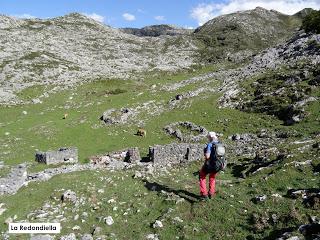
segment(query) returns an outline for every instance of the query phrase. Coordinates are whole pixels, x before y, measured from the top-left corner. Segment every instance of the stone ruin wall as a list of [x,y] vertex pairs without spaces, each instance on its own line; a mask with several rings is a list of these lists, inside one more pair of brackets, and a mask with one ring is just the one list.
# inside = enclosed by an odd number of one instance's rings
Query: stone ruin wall
[[50,164],[69,163],[74,163],[78,162],[78,149],[74,147],[72,148],[61,148],[57,151],[37,152],[35,156],[35,160],[40,163]]
[[149,148],[149,155],[150,159],[154,164],[156,166],[165,166],[169,164],[179,164],[188,163],[202,159],[205,145],[201,144],[175,143],[164,145],[156,145]]

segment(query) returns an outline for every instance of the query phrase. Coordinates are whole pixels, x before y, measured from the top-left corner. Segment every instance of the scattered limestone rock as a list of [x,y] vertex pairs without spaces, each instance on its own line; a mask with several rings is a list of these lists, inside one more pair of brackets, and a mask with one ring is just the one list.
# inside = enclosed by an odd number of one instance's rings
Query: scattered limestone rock
[[257,202],[262,202],[266,201],[267,197],[266,195],[259,195],[261,196],[257,196],[254,198],[254,202],[259,203]]
[[148,234],[146,237],[147,240],[159,240],[159,238],[157,234]]
[[96,170],[100,167],[92,164],[73,164],[71,165],[65,165],[55,168],[48,168],[42,171],[36,173],[32,173],[28,174],[28,182],[33,181],[46,181],[53,177],[54,176],[60,174],[64,174],[73,172],[77,171],[92,170]]
[[12,217],[8,217],[5,221],[5,224],[10,225],[8,224],[13,222],[13,218]]
[[82,240],[93,240],[93,238],[91,234],[86,234],[82,236],[81,239]]
[[61,237],[60,240],[77,240],[76,235],[73,233],[71,233],[67,235]]
[[179,217],[174,217],[173,220],[175,223],[181,223],[184,221]]
[[122,124],[127,122],[128,118],[132,117],[133,116],[137,114],[131,109],[129,108],[123,108],[118,111],[117,110],[112,108],[104,112],[102,116],[101,115],[101,120],[102,120],[107,124]]
[[54,238],[53,236],[46,234],[48,235],[32,235],[30,238],[30,240],[53,240]]
[[72,230],[76,231],[74,230],[80,230],[81,228],[81,227],[77,225],[73,227],[72,226]]
[[156,220],[153,225],[153,228],[163,228],[163,224],[160,220]]
[[6,210],[6,208],[4,208],[4,203],[0,203],[0,217]]
[[39,98],[35,98],[31,100],[33,104],[41,104],[42,102]]
[[[191,122],[176,122],[178,123],[173,123],[164,127],[165,132],[170,135],[173,136],[179,140],[185,142],[198,142],[202,140],[207,136],[208,132],[204,127],[200,126],[197,125]],[[191,132],[187,135],[188,134],[182,134],[182,132],[179,128],[179,127],[185,129],[183,130]]]
[[78,200],[77,199],[76,193],[70,190],[68,190],[64,192],[61,198],[62,201],[65,202],[70,202],[74,203]]
[[92,232],[92,235],[96,235],[94,236],[101,234],[102,232],[102,228],[97,226],[95,227],[94,228]]
[[110,226],[110,225],[114,224],[114,220],[113,220],[112,216],[107,216],[109,217],[104,218],[104,222],[108,225]]
[[105,154],[105,155],[91,157],[90,160],[91,163],[96,164],[103,165],[107,165],[115,161],[120,161],[130,163],[137,163],[141,161],[139,150],[136,146],[135,148],[131,148],[123,150],[113,152]]
[[[143,174],[139,171],[135,171],[134,178],[142,178],[143,176]],[[0,215],[1,215],[1,214],[0,213]]]
[[14,167],[12,168],[10,172],[6,177],[2,178],[0,178],[0,195],[9,194],[13,194],[17,192],[25,183],[27,176],[27,168],[26,164],[21,164]]

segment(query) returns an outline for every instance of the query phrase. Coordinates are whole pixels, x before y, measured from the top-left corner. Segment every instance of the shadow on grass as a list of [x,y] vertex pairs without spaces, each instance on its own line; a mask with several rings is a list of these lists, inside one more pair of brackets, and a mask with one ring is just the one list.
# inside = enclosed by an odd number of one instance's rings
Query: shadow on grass
[[280,238],[284,233],[288,232],[291,233],[289,232],[293,232],[299,227],[295,226],[297,227],[289,227],[280,229],[276,229],[270,232],[269,236],[268,236],[262,239],[265,240],[272,240]]
[[163,191],[171,193],[173,193],[184,199],[190,203],[193,204],[199,201],[199,196],[193,193],[189,192],[185,190],[178,190],[168,187],[169,186],[158,184],[160,183],[152,182],[152,183],[147,180],[143,180],[144,183],[146,188],[150,191],[156,191],[160,193]]

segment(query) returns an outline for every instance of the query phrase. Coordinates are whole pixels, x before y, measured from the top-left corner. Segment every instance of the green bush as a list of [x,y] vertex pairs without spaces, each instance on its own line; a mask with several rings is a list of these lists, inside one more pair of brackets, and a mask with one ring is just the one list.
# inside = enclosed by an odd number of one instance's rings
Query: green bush
[[307,32],[320,33],[320,10],[318,11],[313,11],[309,14],[303,19],[302,28]]

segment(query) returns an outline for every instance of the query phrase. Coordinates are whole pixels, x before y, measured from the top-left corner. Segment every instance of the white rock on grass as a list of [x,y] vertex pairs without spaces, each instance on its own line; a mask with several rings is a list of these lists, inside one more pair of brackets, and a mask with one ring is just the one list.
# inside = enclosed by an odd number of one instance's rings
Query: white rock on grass
[[34,235],[30,237],[30,240],[53,240],[54,238],[54,237],[47,234],[45,235]]
[[275,193],[271,195],[272,197],[277,198],[282,198],[282,197],[279,193]]
[[13,222],[13,219],[10,217],[9,217],[5,220],[5,224],[10,225],[8,224]]
[[80,230],[81,228],[81,227],[77,225],[73,227],[72,226],[72,230]]
[[60,240],[77,240],[76,235],[73,233],[71,233],[67,235],[61,237]]
[[69,201],[75,203],[77,199],[76,194],[76,193],[70,190],[68,190],[64,192],[62,196],[62,200],[65,201]]
[[4,208],[4,203],[0,203],[0,217],[6,210],[6,208]]
[[115,203],[115,200],[113,199],[111,199],[106,202],[108,203]]
[[163,223],[160,221],[158,220],[157,219],[153,225],[153,228],[163,228]]
[[173,221],[177,223],[181,223],[184,221],[179,217],[175,217],[174,216]]
[[93,238],[91,234],[84,234],[81,238],[81,240],[93,240]]
[[107,216],[109,217],[104,218],[104,222],[108,225],[109,225],[109,226],[113,224],[114,222],[113,218],[111,216]]
[[158,235],[156,234],[148,234],[146,237],[146,239],[151,240],[159,240]]
[[262,195],[255,197],[255,201],[258,202],[262,202],[266,201],[267,197],[266,195]]

